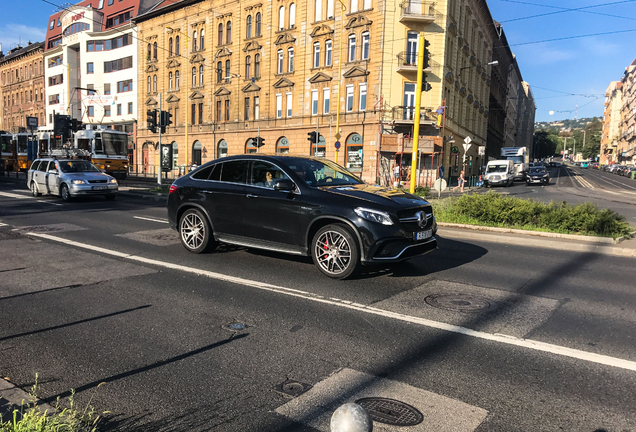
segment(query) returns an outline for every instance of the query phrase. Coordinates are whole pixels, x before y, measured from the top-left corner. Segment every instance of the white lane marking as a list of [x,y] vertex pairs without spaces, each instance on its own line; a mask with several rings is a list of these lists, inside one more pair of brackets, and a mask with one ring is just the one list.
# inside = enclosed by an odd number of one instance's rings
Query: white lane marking
[[64,204],[52,202],[40,200],[36,200],[38,201],[36,202],[49,204],[52,205],[61,206]]
[[617,181],[617,180],[605,177],[599,173],[594,173],[592,174],[596,179],[604,181],[608,183],[613,186],[615,185],[626,188],[636,190],[636,187],[634,187],[628,184]]
[[155,222],[168,224],[169,223],[167,220],[150,218],[138,216],[134,216],[134,218],[142,220],[145,220]]
[[8,224],[2,223],[0,221],[0,227],[5,226],[10,226]]
[[242,285],[249,286],[263,290],[305,299],[311,301],[393,319],[486,340],[568,357],[590,362],[629,370],[636,371],[636,362],[532,340],[528,339],[522,339],[512,336],[500,334],[492,334],[473,330],[468,328],[385,310],[341,299],[326,297],[303,291],[248,279],[237,277],[142,257],[95,246],[41,233],[25,233],[29,235],[97,252],[143,263],[176,270]]
[[22,199],[29,198],[29,196],[28,195],[24,195],[16,194],[5,192],[0,192],[0,196],[2,196],[10,198],[15,198]]

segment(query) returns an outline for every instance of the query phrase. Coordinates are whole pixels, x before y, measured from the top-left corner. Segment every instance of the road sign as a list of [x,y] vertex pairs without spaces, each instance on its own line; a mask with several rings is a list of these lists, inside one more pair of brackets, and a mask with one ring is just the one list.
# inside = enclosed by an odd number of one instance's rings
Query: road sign
[[341,134],[339,132],[335,134],[336,141],[337,139],[338,141],[341,137]]
[[338,141],[337,140],[334,144],[335,148],[338,149],[341,147],[341,143]]
[[38,126],[38,117],[34,117],[28,116],[26,117],[27,127],[31,129],[36,129]]
[[447,185],[447,184],[446,180],[442,178],[438,178],[434,183],[433,188],[434,190],[439,191],[446,189]]
[[458,154],[459,152],[459,148],[456,146],[452,146],[451,149],[451,153],[454,154]]
[[465,144],[467,144],[467,145],[471,143],[472,139],[468,136],[464,139]]
[[443,165],[439,167],[439,178],[443,178],[444,176],[444,167]]

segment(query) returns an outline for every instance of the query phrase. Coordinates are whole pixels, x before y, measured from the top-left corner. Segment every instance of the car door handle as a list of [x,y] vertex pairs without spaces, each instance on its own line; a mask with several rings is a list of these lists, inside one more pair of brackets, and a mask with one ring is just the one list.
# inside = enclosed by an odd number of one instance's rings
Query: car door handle
[[246,197],[249,198],[257,198],[258,196],[251,194],[247,194]]

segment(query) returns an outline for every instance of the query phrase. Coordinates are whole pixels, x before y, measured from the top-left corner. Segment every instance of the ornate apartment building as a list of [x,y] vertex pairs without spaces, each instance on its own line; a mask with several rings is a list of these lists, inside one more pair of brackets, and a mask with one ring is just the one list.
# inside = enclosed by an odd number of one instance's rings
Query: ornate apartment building
[[45,119],[43,49],[44,43],[30,43],[24,47],[17,47],[9,51],[5,57],[0,50],[0,99],[2,103],[2,111],[0,115],[0,130],[15,133],[27,130],[26,117],[37,117],[40,125],[44,123]]
[[622,90],[623,84],[619,81],[612,81],[608,87],[605,94],[605,108],[603,116],[603,121],[601,142],[600,159],[600,164],[610,164],[618,161],[618,146],[621,133],[620,125],[621,121],[622,95]]
[[619,162],[632,162],[636,151],[636,59],[626,69],[624,75],[621,80],[622,86],[622,102],[620,114],[620,124],[621,134],[618,143]]

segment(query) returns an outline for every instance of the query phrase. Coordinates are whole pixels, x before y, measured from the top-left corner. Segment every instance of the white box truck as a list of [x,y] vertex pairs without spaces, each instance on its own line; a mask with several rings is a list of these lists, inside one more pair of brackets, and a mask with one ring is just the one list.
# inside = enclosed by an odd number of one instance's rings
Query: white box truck
[[501,150],[501,155],[503,160],[509,160],[513,161],[515,167],[515,171],[514,180],[525,180],[527,174],[529,169],[529,163],[527,151],[527,147],[503,147]]

